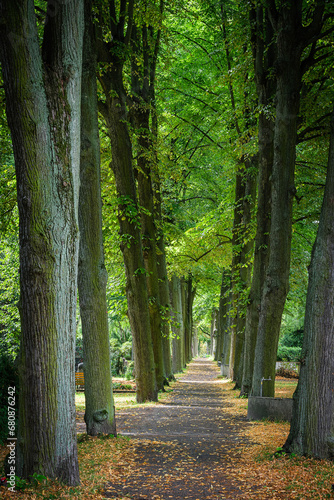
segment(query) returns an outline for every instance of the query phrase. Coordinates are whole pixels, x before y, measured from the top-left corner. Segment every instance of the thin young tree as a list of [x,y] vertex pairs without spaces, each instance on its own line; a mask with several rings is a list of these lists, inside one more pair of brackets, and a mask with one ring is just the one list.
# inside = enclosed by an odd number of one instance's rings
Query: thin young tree
[[[232,37],[228,29],[226,6],[221,0],[220,5],[221,28],[226,61],[226,68],[228,76],[228,89],[230,97],[230,105],[233,118],[233,123],[237,136],[237,143],[242,153],[236,163],[234,213],[232,235],[232,298],[233,306],[231,310],[233,317],[231,324],[231,342],[229,368],[231,378],[236,382],[236,387],[240,387],[242,378],[246,306],[245,295],[250,284],[251,274],[251,256],[254,243],[251,228],[251,223],[256,192],[256,156],[245,152],[244,146],[250,139],[249,130],[253,124],[251,109],[253,105],[249,98],[247,89],[248,79],[247,71],[243,76],[244,82],[242,112],[243,120],[238,116],[237,107],[237,91],[235,83],[231,76],[233,68],[233,48]],[[243,51],[246,52],[247,41],[245,41]]]
[[[161,185],[158,169],[156,169],[153,176],[154,198],[154,205],[155,223],[157,227],[157,246],[158,250],[157,255],[157,265],[159,288],[159,297],[161,313],[161,325],[164,371],[167,380],[173,380],[174,378],[172,369],[170,339],[170,323],[169,319],[170,309],[169,282],[168,282],[166,258],[164,233],[163,228],[162,208]],[[157,123],[154,117],[156,113],[154,110],[153,117],[153,132],[155,143],[157,140]]]

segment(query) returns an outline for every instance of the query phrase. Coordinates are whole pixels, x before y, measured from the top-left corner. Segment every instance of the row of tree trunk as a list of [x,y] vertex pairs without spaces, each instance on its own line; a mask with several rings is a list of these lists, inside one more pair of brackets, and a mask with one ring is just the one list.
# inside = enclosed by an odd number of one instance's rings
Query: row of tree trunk
[[172,340],[172,373],[180,373],[195,354],[195,350],[193,344],[192,308],[196,290],[193,286],[191,276],[186,280],[178,277],[174,275],[171,280],[170,285],[170,299],[172,314],[171,318]]
[[[264,112],[260,112],[259,123],[258,179],[258,202],[253,274],[251,284],[248,276],[242,277],[239,271],[248,267],[242,256],[242,245],[233,253],[232,272],[224,273],[217,319],[217,331],[215,359],[222,362],[223,372],[234,380],[242,395],[266,396],[273,397],[275,389],[275,368],[280,327],[283,310],[289,287],[293,199],[296,193],[294,182],[298,116],[303,73],[314,63],[315,42],[320,37],[325,18],[323,2],[315,2],[312,22],[305,27],[302,23],[302,0],[283,4],[278,7],[272,2],[266,7],[260,5],[250,11],[255,72],[260,110],[268,106],[275,96],[276,114],[274,119]],[[333,204],[334,192],[332,183],[333,155],[333,132],[332,128],[326,188],[317,238],[312,253],[306,309],[304,341],[300,379],[296,393],[291,431],[285,446],[286,450],[325,458],[333,458],[334,427],[333,410],[334,401],[332,389],[334,368],[333,353],[334,326],[332,297],[333,277],[332,267],[333,249]],[[248,180],[244,175],[237,184],[234,235],[235,242],[248,240],[245,230],[240,230],[240,221],[246,220],[248,211],[241,208],[246,198],[240,186]],[[240,288],[250,286],[249,299],[240,306]],[[276,67],[276,79],[272,78],[269,70]],[[307,57],[302,59],[303,52],[311,44]],[[240,316],[239,309],[244,309]]]

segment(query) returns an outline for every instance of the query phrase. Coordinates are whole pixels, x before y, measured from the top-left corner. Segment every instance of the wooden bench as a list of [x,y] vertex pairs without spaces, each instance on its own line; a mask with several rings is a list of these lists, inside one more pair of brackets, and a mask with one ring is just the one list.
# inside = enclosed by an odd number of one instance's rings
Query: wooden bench
[[75,380],[76,390],[84,390],[84,373],[82,372],[76,372],[75,375]]

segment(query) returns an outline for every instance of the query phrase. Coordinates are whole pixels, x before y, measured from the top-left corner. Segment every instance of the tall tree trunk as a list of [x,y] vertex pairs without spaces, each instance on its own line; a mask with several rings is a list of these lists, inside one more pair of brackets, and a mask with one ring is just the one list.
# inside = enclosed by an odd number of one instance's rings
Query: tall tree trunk
[[234,375],[237,387],[241,388],[243,370],[245,330],[247,302],[251,280],[251,265],[254,242],[252,231],[252,222],[256,193],[255,157],[246,159],[245,164],[246,167],[244,177],[245,190],[242,205],[241,236],[243,240],[241,247],[239,259],[239,286],[237,316],[237,336]]
[[[142,247],[140,227],[140,217],[137,202],[137,198],[132,161],[132,147],[128,129],[125,96],[123,85],[122,66],[115,61],[109,75],[108,81],[111,85],[105,88],[107,109],[104,115],[107,121],[112,151],[112,166],[115,178],[118,198],[118,218],[120,226],[121,246],[125,267],[127,284],[126,288],[128,307],[128,312],[133,338],[136,383],[137,387],[137,401],[142,402],[146,400],[157,400],[157,389],[152,339],[151,334],[150,318],[148,306],[148,297],[146,273]],[[107,79],[102,82],[106,85]]]
[[198,336],[197,327],[194,327],[194,333],[192,343],[192,351],[193,357],[197,357],[199,354],[199,347]]
[[222,276],[222,283],[220,293],[217,321],[216,347],[214,360],[218,362],[221,362],[222,355],[223,349],[224,323],[224,310],[225,298],[226,286],[225,279],[226,273],[224,269]]
[[289,287],[289,276],[290,264],[293,198],[295,193],[294,178],[297,120],[299,109],[301,78],[301,62],[302,44],[296,38],[296,33],[300,33],[301,25],[301,0],[281,7],[278,18],[277,33],[277,53],[279,64],[277,76],[276,112],[272,185],[271,226],[270,235],[270,255],[262,297],[255,354],[255,360],[253,376],[253,393],[256,397],[261,393],[261,379],[271,379],[263,383],[263,396],[274,396],[275,374],[275,367],[280,326],[284,306]]
[[[244,155],[240,159],[236,174],[235,204],[232,234],[232,308],[231,337],[229,367],[230,377],[235,381],[237,388],[241,386],[243,363],[245,316],[246,308],[245,295],[249,286],[250,274],[250,255],[253,244],[253,239],[250,235],[250,225],[253,206],[256,194],[256,187],[254,171],[254,158]],[[222,25],[222,30],[226,56],[228,73],[231,74],[233,60],[230,53],[230,41],[227,34],[226,25],[227,16],[225,10],[224,3],[220,2]],[[234,125],[239,138],[240,145],[244,142],[245,137],[237,117],[234,89],[230,78],[228,86],[233,114]],[[244,111],[246,132],[248,136],[248,130],[252,125],[249,120],[250,114],[245,93]]]
[[231,339],[232,335],[231,330],[231,324],[232,318],[230,314],[230,310],[232,302],[232,293],[231,291],[225,295],[225,301],[224,308],[226,312],[224,316],[223,329],[223,345],[222,354],[221,358],[223,367],[223,375],[229,378],[232,378],[230,372],[230,363]]
[[[218,309],[217,328],[217,344],[215,356],[215,361],[222,361],[223,357],[225,362],[224,346],[224,336],[227,328],[228,312],[228,303],[229,299],[227,297],[229,296],[231,283],[230,282],[230,271],[223,270],[222,277],[222,281],[220,293],[219,305]],[[229,364],[229,356],[227,361]]]
[[[160,310],[161,318],[161,329],[164,367],[164,373],[167,380],[174,380],[171,361],[170,330],[170,304],[169,287],[167,271],[165,245],[163,225],[162,210],[161,185],[158,164],[157,146],[158,140],[158,121],[156,108],[155,85],[155,74],[160,38],[160,29],[157,34],[155,45],[154,55],[150,69],[150,86],[149,90],[151,115],[151,154],[153,155],[155,167],[151,172],[154,200],[153,200],[155,228],[157,263],[157,271],[159,287]],[[164,1],[160,0],[160,11],[162,15],[164,5]]]
[[186,366],[186,337],[185,339],[186,331],[186,326],[187,316],[186,312],[187,308],[187,286],[184,277],[180,280],[181,289],[181,293],[182,315],[182,367],[185,368]]
[[[259,145],[258,158],[258,190],[257,213],[257,227],[256,231],[253,273],[246,314],[245,325],[244,358],[241,391],[241,395],[247,395],[251,393],[255,350],[258,327],[261,299],[269,257],[269,240],[271,205],[271,178],[273,159],[274,121],[265,111],[261,111],[259,116],[258,131],[258,141]],[[252,44],[259,106],[261,110],[271,104],[275,89],[275,81],[271,76],[275,58],[275,53],[273,41],[273,31],[267,13],[262,6],[251,11],[250,21],[252,28]],[[264,51],[264,41],[267,45]]]
[[81,152],[80,175],[79,216],[80,240],[78,279],[79,298],[83,340],[85,389],[85,418],[87,434],[96,435],[100,433],[116,435],[116,430],[112,383],[106,294],[107,272],[105,268],[102,229],[102,213],[100,167],[100,149],[97,108],[96,58],[91,17],[91,0],[85,0],[85,30],[83,56],[82,89],[81,104]]
[[151,172],[151,160],[150,155],[153,154],[151,142],[149,138],[149,109],[137,103],[133,114],[135,123],[138,130],[138,157],[137,161],[138,169],[138,188],[139,202],[141,209],[141,229],[144,259],[147,276],[148,300],[155,366],[157,385],[159,390],[163,390],[166,378],[164,370],[161,324],[162,325],[159,291],[158,271],[157,267],[156,228],[154,218],[154,202]]
[[170,290],[172,313],[172,331],[173,335],[172,340],[172,363],[173,373],[178,373],[182,371],[184,367],[183,364],[183,355],[184,347],[183,328],[182,305],[181,280],[177,276],[173,275],[170,286]]
[[325,191],[317,236],[313,249],[309,273],[309,280],[306,304],[301,370],[297,390],[294,396],[293,414],[290,433],[284,447],[289,452],[320,458],[334,459],[334,332],[334,310],[333,306],[334,286],[334,111],[331,120],[331,136],[327,175]]
[[[137,154],[138,176],[137,174],[139,201],[141,209],[141,227],[145,265],[147,274],[151,328],[155,362],[156,377],[158,389],[163,390],[166,379],[164,371],[161,324],[162,323],[159,293],[159,286],[157,264],[157,240],[152,179],[152,171],[157,168],[157,151],[155,141],[157,134],[157,121],[154,99],[155,73],[160,41],[160,28],[154,33],[153,26],[147,26],[145,22],[141,27],[133,26],[131,37],[132,48],[131,79],[132,100],[131,113],[136,129],[138,150]],[[163,4],[162,0],[160,0],[160,14],[162,16]],[[152,122],[152,132],[150,128],[150,117]]]
[[217,342],[217,328],[218,314],[218,310],[219,309],[215,308],[212,311],[211,317],[210,334],[210,356],[214,356],[215,357]]
[[240,240],[240,228],[242,217],[242,199],[244,196],[244,188],[242,167],[238,165],[238,169],[236,174],[235,197],[234,216],[233,220],[232,239],[232,301],[231,341],[229,367],[230,377],[235,381],[235,373],[234,369],[236,361],[236,348],[238,331],[237,330],[238,300],[239,273],[240,259],[239,238]]
[[217,350],[217,361],[221,361],[222,367],[222,374],[229,376],[230,341],[230,332],[229,323],[230,321],[229,310],[231,299],[231,286],[230,271],[224,270],[222,274],[222,281],[219,304],[217,327],[217,335],[218,339]]
[[251,220],[256,191],[256,185],[254,171],[254,158],[244,158],[242,164],[237,173],[236,181],[235,206],[233,228],[233,244],[234,250],[232,261],[232,276],[233,314],[231,334],[230,367],[230,375],[232,379],[236,381],[237,386],[240,387],[242,375],[244,334],[245,322],[246,298],[247,291],[250,284],[251,270],[250,263],[253,244],[253,238],[251,234]]
[[193,319],[193,304],[196,292],[196,288],[193,287],[193,280],[190,274],[185,282],[186,288],[186,303],[184,323],[185,349],[185,362],[187,363],[191,361],[192,355],[191,349],[192,341]]
[[269,257],[269,247],[270,213],[271,207],[270,203],[271,183],[270,177],[272,168],[273,136],[273,131],[272,122],[261,114],[259,120],[259,170],[258,193],[257,229],[256,233],[253,272],[245,320],[244,353],[244,358],[241,389],[241,395],[247,395],[251,393],[254,362],[255,348],[257,336],[260,309],[261,305],[261,298]]
[[162,314],[162,344],[163,350],[164,372],[167,380],[174,380],[171,358],[170,333],[170,323],[169,319],[170,313],[170,308],[169,287],[168,282],[164,277],[164,282],[160,282],[162,278],[159,277],[159,285],[160,307],[163,307]]
[[171,380],[174,378],[172,368],[170,342],[170,305],[169,286],[167,272],[164,238],[162,227],[161,192],[160,194],[160,181],[157,169],[154,173],[154,196],[155,218],[157,226],[157,266],[159,289],[160,306],[162,322],[161,327],[163,353],[164,371],[167,380]]
[[0,5],[1,26],[0,53],[6,96],[8,121],[11,131],[15,159],[20,226],[20,279],[21,297],[20,304],[21,322],[19,424],[17,447],[16,475],[28,478],[36,472],[75,485],[80,482],[77,455],[75,409],[75,357],[76,306],[78,247],[78,211],[80,144],[80,104],[83,26],[83,1],[73,0],[58,4],[55,15],[48,17],[45,24],[42,57],[40,51],[33,0],[5,0]]

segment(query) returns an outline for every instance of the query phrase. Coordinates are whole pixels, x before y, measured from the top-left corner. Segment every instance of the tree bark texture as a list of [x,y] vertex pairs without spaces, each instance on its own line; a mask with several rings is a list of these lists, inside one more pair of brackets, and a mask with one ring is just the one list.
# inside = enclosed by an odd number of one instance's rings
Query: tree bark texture
[[301,56],[303,45],[298,37],[301,29],[301,0],[280,7],[277,22],[277,78],[276,109],[273,168],[272,179],[270,250],[267,272],[262,295],[255,355],[255,360],[253,376],[253,394],[259,397],[261,390],[261,379],[270,379],[263,382],[263,396],[274,396],[275,374],[275,367],[279,334],[282,314],[289,286],[289,275],[290,265],[293,197],[295,193],[294,178],[297,120],[299,109],[301,78]]
[[309,280],[306,305],[305,320],[300,376],[297,389],[294,396],[293,415],[291,424],[290,433],[284,447],[287,451],[319,458],[334,459],[334,310],[333,304],[334,290],[334,111],[331,120],[331,137],[326,184],[318,231],[312,254],[311,262],[309,270]]
[[132,161],[132,147],[128,129],[125,101],[122,78],[122,69],[115,63],[110,72],[109,82],[113,82],[111,86],[105,88],[108,112],[104,115],[108,124],[112,153],[112,168],[114,173],[119,203],[118,208],[118,218],[120,226],[121,247],[125,266],[127,284],[126,288],[128,307],[128,314],[133,336],[134,357],[135,365],[135,374],[137,389],[137,401],[157,400],[157,389],[153,349],[148,302],[147,280],[141,240],[140,221]]
[[188,297],[187,304],[187,314],[188,320],[187,327],[186,336],[188,347],[188,361],[190,362],[192,358],[192,349],[191,351],[193,332],[193,307],[194,301],[196,294],[196,288],[193,284],[193,280],[191,276],[189,276],[187,282],[188,286],[187,299]]
[[191,275],[185,280],[185,305],[184,326],[185,348],[185,362],[186,364],[190,362],[192,358],[191,347],[192,341],[193,319],[193,304],[196,290],[193,286],[193,281]]
[[197,327],[194,327],[194,333],[192,343],[192,353],[193,357],[197,357],[199,354],[199,345],[198,336]]
[[[170,324],[170,303],[169,286],[167,270],[164,233],[163,226],[161,188],[160,176],[158,168],[154,168],[151,172],[154,200],[153,200],[155,228],[157,263],[161,320],[161,328],[164,368],[164,373],[167,380],[174,380],[171,359]],[[158,135],[158,124],[155,99],[155,63],[151,69],[153,72],[150,79],[150,92],[151,124],[151,153],[154,157],[155,165],[158,165],[157,149]],[[163,6],[163,1],[160,5]],[[157,50],[155,52],[157,57]]]
[[219,330],[219,319],[220,303],[221,297],[220,297],[218,310],[217,319],[216,339],[215,340],[215,347],[213,351],[213,356],[215,361],[221,361],[222,345],[222,338],[221,333]]
[[259,163],[258,186],[257,229],[256,232],[253,271],[245,319],[244,352],[244,356],[242,376],[241,391],[241,395],[250,394],[252,386],[255,350],[261,304],[261,300],[269,257],[269,234],[270,230],[271,196],[271,182],[270,178],[272,169],[273,145],[273,129],[271,121],[260,115],[259,122]]
[[[241,391],[241,395],[251,394],[254,363],[254,358],[262,293],[269,257],[269,244],[271,201],[271,178],[273,159],[274,121],[270,114],[261,110],[271,105],[275,90],[275,81],[270,74],[273,68],[275,55],[273,40],[273,31],[267,13],[265,16],[263,6],[251,11],[252,15],[250,20],[252,28],[254,65],[260,111],[258,126],[258,188],[257,211],[257,224],[254,254],[253,273],[246,314],[245,325],[244,358]],[[264,51],[264,41],[268,49]]]
[[224,270],[223,272],[218,314],[217,331],[218,338],[217,353],[217,361],[221,361],[223,368],[222,373],[230,378],[229,367],[231,340],[231,332],[230,323],[232,319],[229,313],[232,300],[230,271]]
[[[228,312],[228,295],[229,297],[231,283],[230,282],[230,271],[223,270],[222,277],[222,281],[220,293],[218,312],[217,321],[217,339],[215,357],[215,361],[222,361],[222,357],[224,345],[224,337],[227,326]],[[224,359],[225,362],[225,356]]]
[[182,350],[182,365],[184,369],[186,366],[186,331],[187,313],[186,315],[187,307],[187,286],[184,277],[182,277],[180,281],[181,287],[181,292],[182,314],[182,337],[183,341]]
[[252,223],[256,193],[256,177],[255,173],[256,169],[254,156],[245,160],[244,191],[244,196],[242,202],[242,208],[241,233],[240,235],[243,239],[239,257],[239,286],[237,316],[237,335],[234,374],[237,388],[240,388],[242,381],[244,354],[245,348],[244,344],[245,338],[245,330],[247,302],[251,280],[251,265],[254,242]]
[[244,193],[244,185],[242,181],[242,174],[241,169],[239,166],[236,174],[235,197],[234,216],[232,234],[232,281],[232,302],[231,341],[229,367],[230,377],[235,381],[235,371],[234,371],[236,360],[236,350],[237,336],[239,333],[237,329],[238,301],[238,291],[239,277],[238,273],[239,269],[240,253],[240,248],[238,245],[239,233],[242,217],[242,210],[241,206]]
[[48,2],[48,11],[44,32],[42,55],[40,51],[33,0],[10,0],[1,3],[0,10],[1,23],[0,53],[6,96],[8,122],[11,130],[15,161],[20,225],[20,289],[21,339],[19,364],[20,386],[16,475],[27,478],[37,472],[75,486],[80,482],[77,455],[75,407],[75,346],[78,246],[79,240],[78,219],[80,145],[80,103],[83,29],[83,0],[72,0],[57,4],[54,10],[54,2]]
[[[155,168],[151,171],[154,200],[153,201],[155,228],[157,263],[161,320],[161,328],[164,368],[164,373],[167,380],[174,380],[171,361],[170,322],[170,305],[169,286],[167,270],[165,244],[162,213],[161,186],[159,172],[159,168]],[[154,81],[151,81],[150,89],[151,105],[151,121],[152,153],[155,159],[155,164],[158,165],[157,149],[158,133],[158,124],[155,103],[155,88]]]
[[106,294],[107,272],[105,267],[102,228],[102,213],[100,167],[100,147],[98,125],[96,71],[96,58],[93,28],[91,18],[91,0],[85,1],[85,30],[83,54],[82,88],[81,105],[81,143],[79,217],[80,239],[78,279],[79,298],[83,340],[85,389],[85,421],[88,435],[109,434],[116,435],[116,427],[112,383]]

